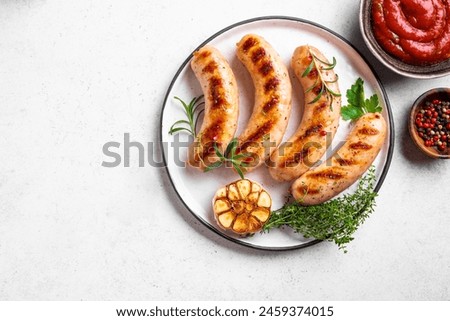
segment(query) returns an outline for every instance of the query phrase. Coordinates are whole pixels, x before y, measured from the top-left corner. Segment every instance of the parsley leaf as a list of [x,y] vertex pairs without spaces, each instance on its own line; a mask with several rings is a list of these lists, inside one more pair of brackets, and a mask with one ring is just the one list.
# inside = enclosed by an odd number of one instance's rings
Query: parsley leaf
[[359,108],[355,108],[350,106],[343,106],[341,109],[341,115],[344,120],[350,120],[357,119],[363,115],[364,115],[364,111],[363,110]]
[[366,100],[364,90],[364,81],[359,77],[351,87],[351,88],[347,90],[346,94],[348,105],[342,106],[341,111],[341,115],[344,120],[355,120],[359,118],[363,115],[367,113],[373,113],[382,111],[382,107],[380,106],[378,96],[375,94]]
[[364,105],[364,100],[365,98],[363,85],[364,83],[362,79],[359,77],[356,81],[347,92],[347,97],[348,103],[354,106],[360,106]]
[[382,107],[379,104],[378,96],[377,95],[373,95],[368,99],[365,100],[365,104],[366,108],[367,111],[373,113],[380,112],[382,111]]

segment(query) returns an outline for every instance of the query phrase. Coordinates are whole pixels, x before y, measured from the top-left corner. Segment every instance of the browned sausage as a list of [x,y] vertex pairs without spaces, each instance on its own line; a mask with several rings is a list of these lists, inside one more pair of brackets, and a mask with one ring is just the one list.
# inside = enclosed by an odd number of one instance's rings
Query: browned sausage
[[317,167],[310,170],[294,181],[291,190],[292,195],[302,204],[307,205],[313,205],[322,203],[330,199],[340,193],[354,183],[369,167],[375,159],[383,145],[387,134],[387,127],[386,122],[380,113],[370,113],[362,116],[357,120],[344,145],[334,154],[330,160],[326,161]]
[[[318,49],[311,46],[300,46],[295,50],[290,64],[304,91],[304,110],[302,120],[293,136],[281,145],[271,156],[269,171],[272,177],[279,181],[289,181],[297,178],[305,172],[322,157],[332,140],[337,130],[340,116],[341,101],[337,79],[337,74],[323,62],[329,63],[326,58]],[[314,101],[320,92],[324,82],[337,96],[325,91],[318,100]],[[308,75],[303,75],[313,61],[313,54],[316,63]]]
[[252,155],[247,158],[248,165],[245,169],[247,172],[261,165],[281,141],[286,129],[290,115],[291,107],[291,99],[292,89],[288,71],[286,67],[278,54],[266,40],[257,35],[250,34],[243,37],[237,45],[237,56],[247,69],[251,75],[255,89],[255,100],[252,113],[246,127],[238,138],[238,144],[237,153],[246,153]]
[[218,160],[214,150],[214,143],[223,152],[226,147],[233,137],[237,128],[237,123],[239,111],[238,104],[238,89],[236,80],[233,72],[224,56],[215,48],[211,46],[205,46],[194,53],[191,63],[191,67],[201,85],[205,99],[205,109],[203,123],[193,143],[189,148],[188,163],[192,166],[201,170],[210,164]]

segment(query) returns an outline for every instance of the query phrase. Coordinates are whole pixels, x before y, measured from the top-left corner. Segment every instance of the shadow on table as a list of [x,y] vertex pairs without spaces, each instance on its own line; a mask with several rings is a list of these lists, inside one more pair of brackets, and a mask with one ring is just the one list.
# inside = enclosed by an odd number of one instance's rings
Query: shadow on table
[[175,211],[179,214],[186,224],[193,228],[196,232],[222,248],[224,248],[238,252],[250,256],[263,256],[261,255],[279,256],[286,252],[296,252],[298,253],[308,251],[320,245],[321,244],[315,244],[301,249],[287,250],[282,250],[278,251],[258,249],[249,247],[235,243],[227,239],[213,231],[198,220],[194,216],[184,205],[174,190],[168,174],[166,170],[161,170],[160,173],[163,183],[164,188],[171,200],[173,200],[172,204]]

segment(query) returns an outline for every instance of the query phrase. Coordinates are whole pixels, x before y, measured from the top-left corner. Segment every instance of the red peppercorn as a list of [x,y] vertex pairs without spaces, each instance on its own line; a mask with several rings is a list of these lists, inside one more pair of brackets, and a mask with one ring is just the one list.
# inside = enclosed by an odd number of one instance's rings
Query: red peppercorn
[[450,105],[449,101],[443,101],[439,99],[435,99],[426,102],[416,114],[414,117],[414,121],[417,131],[418,136],[421,138],[425,146],[432,147],[441,152],[447,150],[450,145]]

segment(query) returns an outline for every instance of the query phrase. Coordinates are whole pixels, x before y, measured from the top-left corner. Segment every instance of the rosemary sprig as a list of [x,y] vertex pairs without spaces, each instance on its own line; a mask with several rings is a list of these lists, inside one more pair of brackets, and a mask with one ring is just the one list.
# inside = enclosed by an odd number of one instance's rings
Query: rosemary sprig
[[333,241],[338,247],[346,252],[346,245],[354,239],[353,235],[361,224],[365,221],[374,210],[376,193],[374,187],[376,179],[375,174],[375,168],[373,165],[364,177],[360,179],[357,189],[353,194],[348,194],[319,205],[309,206],[303,206],[298,203],[290,203],[277,210],[273,211],[271,216],[267,223],[263,226],[263,231],[268,231],[273,228],[284,226],[289,226],[306,237],[310,237],[321,240]]
[[191,100],[189,104],[188,104],[178,97],[177,96],[173,97],[182,104],[185,113],[187,117],[187,120],[178,120],[170,127],[169,134],[173,135],[177,132],[183,131],[187,131],[190,135],[195,136],[196,134],[196,129],[200,114],[204,111],[203,107],[204,105],[204,101],[202,101],[203,95],[195,97]]
[[236,150],[238,145],[238,138],[233,138],[227,146],[223,155],[217,146],[217,144],[214,145],[215,152],[219,160],[213,163],[206,167],[204,171],[207,172],[220,167],[225,164],[226,165],[230,164],[236,171],[243,180],[244,178],[244,168],[249,164],[242,159],[249,157],[249,154],[243,153],[236,154]]
[[[329,87],[329,84],[336,83],[338,80],[338,75],[332,80],[325,80],[323,75],[323,71],[331,70],[335,67],[337,62],[334,56],[332,62],[332,63],[327,62],[322,60],[315,55],[310,51],[311,57],[312,55],[312,60],[301,76],[301,77],[305,77],[309,75],[314,69],[317,70],[318,78],[317,76],[316,80],[313,85],[306,89],[306,93],[310,92],[320,84],[320,90],[317,94],[315,98],[307,103],[310,104],[315,103],[321,98],[324,93],[327,95],[327,99],[330,99],[333,103],[333,98],[341,96],[341,94],[334,91]],[[320,66],[319,62],[324,65],[326,66]],[[329,105],[332,111],[332,104]]]

